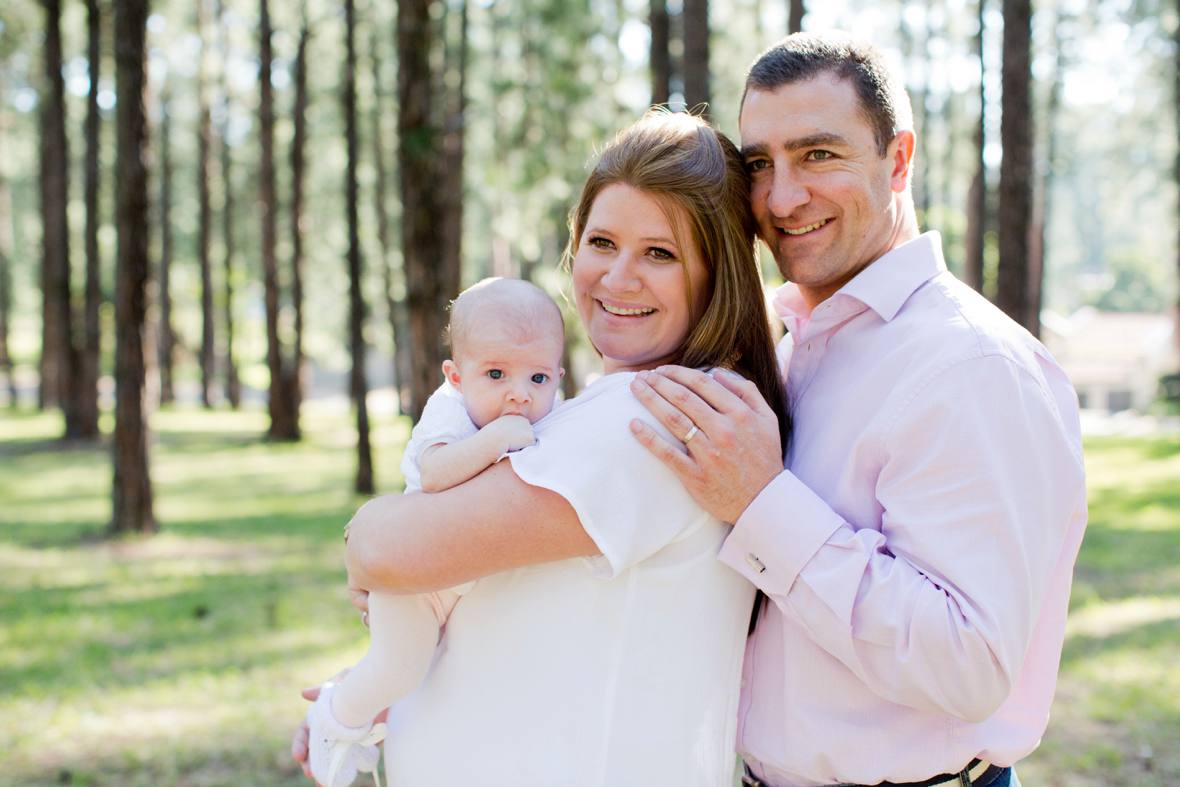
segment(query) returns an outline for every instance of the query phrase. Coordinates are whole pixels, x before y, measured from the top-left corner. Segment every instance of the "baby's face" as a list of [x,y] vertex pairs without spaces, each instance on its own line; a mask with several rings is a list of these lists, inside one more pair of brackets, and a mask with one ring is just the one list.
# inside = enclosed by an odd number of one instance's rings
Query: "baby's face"
[[455,360],[447,365],[447,378],[462,394],[469,416],[479,429],[502,415],[521,415],[534,423],[552,410],[562,372],[560,364],[563,348],[563,337],[536,331],[525,336],[523,342],[519,331],[511,332],[494,325],[482,326],[466,339]]

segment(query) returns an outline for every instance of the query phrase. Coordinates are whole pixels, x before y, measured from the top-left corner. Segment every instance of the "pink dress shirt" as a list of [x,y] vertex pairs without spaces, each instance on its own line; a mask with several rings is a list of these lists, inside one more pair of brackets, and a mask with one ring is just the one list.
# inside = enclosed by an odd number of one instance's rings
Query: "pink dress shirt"
[[1072,571],[1087,519],[1076,393],[1042,344],[945,270],[938,233],[926,233],[877,260],[810,313],[793,284],[781,288],[775,306],[790,332],[779,347],[795,427],[784,470],[747,508],[723,546],[720,557],[770,597],[747,644],[739,718],[739,748],[754,773],[773,785],[905,782],[959,770],[974,757],[1010,766],[1035,748],[1047,723],[1060,657]]

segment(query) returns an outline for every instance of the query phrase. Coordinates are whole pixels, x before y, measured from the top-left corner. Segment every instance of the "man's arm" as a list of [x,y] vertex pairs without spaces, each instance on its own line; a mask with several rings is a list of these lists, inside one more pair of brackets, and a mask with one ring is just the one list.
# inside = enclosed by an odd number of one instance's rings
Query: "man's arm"
[[[904,706],[941,711],[972,722],[989,717],[1009,694],[1026,652],[1055,567],[1072,558],[1081,529],[1069,527],[1085,509],[1081,459],[1064,430],[1054,403],[1029,374],[1002,357],[976,359],[935,380],[897,420],[888,437],[871,505],[880,509],[881,530],[854,527],[790,472],[781,470],[742,511],[720,557],[768,594],[783,614],[802,626],[815,643],[838,659],[874,693]],[[657,379],[650,392],[664,393],[675,385],[698,390],[699,378]],[[733,475],[742,472],[740,451],[736,460],[709,457]],[[738,443],[757,441],[758,434],[739,435]]]
[[507,462],[499,462],[469,481],[437,494],[388,495],[369,501],[356,514],[350,524],[346,558],[351,587],[397,593],[435,591],[494,573],[533,564],[599,554],[598,548],[585,531],[568,500],[554,492],[524,483]]
[[475,434],[465,439],[450,443],[442,443],[429,446],[423,449],[419,458],[419,467],[422,492],[439,492],[458,485],[474,477],[493,464],[506,453],[532,445],[535,440],[532,426],[526,418],[516,415],[500,416],[486,425]]

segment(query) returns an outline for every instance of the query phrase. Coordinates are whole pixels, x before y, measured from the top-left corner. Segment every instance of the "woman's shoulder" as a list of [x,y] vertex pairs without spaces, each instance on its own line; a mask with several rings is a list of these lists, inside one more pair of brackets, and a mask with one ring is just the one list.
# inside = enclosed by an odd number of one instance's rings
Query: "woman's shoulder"
[[561,403],[535,426],[542,429],[551,424],[574,419],[599,418],[609,418],[613,414],[620,416],[634,414],[635,408],[642,408],[630,390],[630,384],[635,376],[635,372],[619,372],[595,378],[589,382],[585,388],[574,397]]

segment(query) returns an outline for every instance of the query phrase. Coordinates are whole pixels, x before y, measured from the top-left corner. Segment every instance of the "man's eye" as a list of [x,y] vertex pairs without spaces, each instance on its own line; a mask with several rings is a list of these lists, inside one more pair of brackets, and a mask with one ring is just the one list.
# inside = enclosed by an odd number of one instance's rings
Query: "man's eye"
[[829,160],[835,156],[832,152],[824,150],[813,150],[808,153],[808,159],[814,161],[822,161]]
[[534,384],[541,385],[547,382],[550,377],[546,374],[542,373],[539,373],[532,375],[531,380]]
[[500,380],[504,375],[503,371],[498,369],[492,369],[487,372],[487,376],[491,379],[496,380]]
[[765,159],[755,159],[745,162],[746,170],[752,173],[763,170],[770,166],[770,162]]

